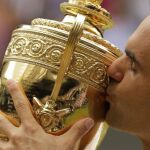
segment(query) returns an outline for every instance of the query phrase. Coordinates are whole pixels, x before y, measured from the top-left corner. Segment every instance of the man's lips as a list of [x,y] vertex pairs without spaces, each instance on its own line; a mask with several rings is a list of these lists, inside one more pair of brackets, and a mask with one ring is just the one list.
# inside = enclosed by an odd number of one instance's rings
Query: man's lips
[[111,101],[113,93],[110,86],[107,88],[106,95],[106,101],[111,102],[112,100]]

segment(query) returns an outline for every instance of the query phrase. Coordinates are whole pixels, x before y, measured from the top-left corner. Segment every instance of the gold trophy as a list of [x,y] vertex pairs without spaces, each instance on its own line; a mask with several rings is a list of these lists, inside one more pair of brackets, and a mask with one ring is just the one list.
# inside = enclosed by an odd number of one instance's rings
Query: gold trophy
[[[13,79],[21,84],[33,108],[34,115],[36,119],[46,132],[57,135],[62,134],[68,130],[71,125],[80,119],[90,116],[94,119],[95,125],[87,135],[85,135],[81,141],[80,149],[87,149],[94,150],[100,144],[106,133],[108,126],[103,120],[106,112],[106,105],[104,100],[105,90],[108,84],[108,77],[106,71],[107,67],[117,58],[121,55],[119,49],[109,42],[103,39],[103,32],[112,26],[112,22],[111,15],[104,9],[100,5],[103,0],[69,0],[69,2],[65,2],[60,5],[61,10],[65,15],[64,19],[60,22],[51,20],[38,18],[32,21],[31,25],[22,25],[13,31],[12,38],[6,51],[1,72],[0,103],[0,107],[3,112],[15,120],[19,120],[14,107],[12,99],[6,88],[6,81],[9,79]],[[0,134],[1,139],[6,139],[5,135]]]

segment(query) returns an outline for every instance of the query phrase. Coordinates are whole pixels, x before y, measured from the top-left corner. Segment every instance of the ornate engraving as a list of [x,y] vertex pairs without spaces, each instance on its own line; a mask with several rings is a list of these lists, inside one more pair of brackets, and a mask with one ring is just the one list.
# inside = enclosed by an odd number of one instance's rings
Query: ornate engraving
[[102,63],[98,63],[97,66],[96,64],[94,68],[92,72],[91,70],[91,74],[90,77],[91,81],[98,83],[100,82],[102,84],[104,81],[105,83],[106,73],[106,68]]
[[84,35],[84,37],[90,40],[103,46],[109,49],[109,51],[111,51],[115,56],[116,54],[116,58],[121,56],[122,54],[120,50],[114,45],[108,41],[100,37],[95,35],[91,35],[91,34],[85,32]]
[[[72,62],[72,64],[70,68],[70,71],[75,73],[81,76],[82,76],[82,78],[88,79],[90,81],[94,83],[96,83],[102,86],[105,81],[106,75],[106,66],[101,62],[94,59],[91,58],[93,57],[89,57],[81,53],[76,53],[74,56],[74,58]],[[104,88],[106,85],[108,84],[104,85]]]
[[26,48],[26,51],[29,56],[36,57],[41,57],[46,51],[45,46],[46,48],[46,43],[42,40],[36,39],[32,39],[30,42],[28,39],[29,42]]
[[[69,115],[73,113],[77,110],[83,108],[88,102],[86,96],[87,86],[83,85],[79,85],[71,89],[63,96],[59,96],[56,102],[53,100],[51,100],[50,96],[44,97],[43,100],[38,100],[35,96],[33,99],[34,106],[33,106],[36,117],[36,118],[38,121],[46,131],[57,131],[63,128],[64,122],[64,121]],[[45,106],[41,101],[45,101],[47,101],[46,102]]]
[[90,6],[94,9],[95,8],[100,9],[101,8],[100,4],[101,4],[103,0],[87,0],[86,5]]
[[16,38],[14,39],[14,43],[10,43],[12,44],[11,52],[14,54],[20,54],[25,48],[27,43],[26,38],[20,37],[21,38]]
[[64,48],[63,46],[54,44],[50,46],[47,50],[46,58],[48,62],[49,62],[54,65],[60,65],[60,62],[61,58]]
[[[90,40],[94,42],[102,45],[108,48],[109,48],[110,51],[118,57],[122,55],[122,54],[118,48],[114,45],[108,41],[100,37],[93,34],[91,34],[88,32],[84,32],[83,37]],[[71,29],[71,26],[63,23],[60,24],[60,23],[56,21],[46,20],[48,19],[37,18],[39,19],[34,19],[32,22],[33,25],[43,25],[52,27],[63,30],[68,31],[72,30]]]
[[[59,71],[58,70],[60,66],[60,60],[63,53],[63,51],[65,47],[65,42],[62,35],[57,37],[54,34],[53,37],[50,36],[52,32],[44,31],[42,35],[42,33],[36,29],[31,32],[32,31],[24,29],[20,30],[16,30],[13,34],[13,37],[7,49],[6,57],[5,55],[5,60],[12,60],[12,59],[25,62],[35,64],[39,64],[39,65],[55,71]],[[103,55],[105,55],[100,51],[95,51],[91,50],[90,45],[88,48],[84,47],[84,43],[80,44],[80,48],[79,45],[78,45],[74,52],[74,54],[73,59],[68,71],[67,76],[74,78],[78,80],[86,83],[95,87],[99,89],[103,88],[107,86],[107,83],[105,82],[107,77],[105,72],[106,72],[107,63],[103,59]],[[114,55],[110,54],[109,54],[114,60],[115,54],[117,58],[119,54],[119,50],[108,42],[103,40],[102,38],[99,38],[92,34],[88,34],[87,32],[84,32],[83,37],[91,41],[91,47],[93,43],[97,43],[105,48],[103,51],[106,49],[110,50],[109,49],[113,51]]]
[[38,19],[34,19],[31,23],[33,25],[40,25],[47,26],[52,28],[56,28],[61,30],[70,31],[72,27],[71,25],[62,23],[56,21],[40,18],[36,18]]
[[87,57],[85,57],[87,56],[81,53],[76,53],[73,58],[72,64],[70,68],[73,70],[74,70],[79,74],[84,72],[85,70],[86,72],[88,61],[89,63],[89,58]]

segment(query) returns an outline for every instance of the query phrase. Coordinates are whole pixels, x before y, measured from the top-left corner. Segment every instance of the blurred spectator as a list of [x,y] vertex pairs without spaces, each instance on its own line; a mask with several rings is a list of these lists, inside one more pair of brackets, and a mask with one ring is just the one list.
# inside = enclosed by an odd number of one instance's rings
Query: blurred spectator
[[57,19],[63,17],[59,11],[59,4],[64,1],[62,0],[6,0],[9,1],[12,7],[15,11],[16,15],[22,20],[22,22],[26,23],[30,23],[30,21],[37,17],[39,18],[44,17],[42,18]]
[[109,10],[113,17],[114,24],[113,28],[106,31],[104,35],[105,38],[110,41],[114,44],[118,46],[121,50],[124,50],[126,42],[128,38],[134,30],[135,28],[138,24],[138,20],[132,16],[129,12],[129,0],[113,0],[113,2],[109,0],[105,0],[107,1],[104,1],[104,7],[108,9],[106,10]]
[[0,63],[2,59],[8,43],[10,39],[11,34],[13,29],[20,23],[13,10],[10,6],[6,0],[0,0]]
[[142,19],[144,18],[149,15],[150,15],[150,0],[133,0],[129,1],[130,3],[129,7],[130,9],[130,14],[132,14],[137,18],[140,20],[144,20]]
[[14,10],[16,14],[17,17],[21,19],[22,22],[27,22],[32,19],[38,16],[38,17],[42,17],[42,15],[44,8],[45,0],[7,0],[11,5],[11,6]]
[[10,39],[13,29],[20,24],[30,24],[31,20],[38,17],[53,19],[56,19],[61,20],[59,19],[63,16],[59,11],[59,4],[64,1],[60,0],[56,0],[58,1],[52,0],[0,0],[0,60],[2,60],[3,56]]
[[114,1],[108,0],[104,0],[103,6],[108,10],[110,11],[113,17],[113,20],[115,23],[113,28],[105,32],[104,37],[116,45],[122,50],[126,49],[125,48],[126,43],[129,37],[136,28],[141,21],[148,15],[150,14],[150,0],[112,0]]

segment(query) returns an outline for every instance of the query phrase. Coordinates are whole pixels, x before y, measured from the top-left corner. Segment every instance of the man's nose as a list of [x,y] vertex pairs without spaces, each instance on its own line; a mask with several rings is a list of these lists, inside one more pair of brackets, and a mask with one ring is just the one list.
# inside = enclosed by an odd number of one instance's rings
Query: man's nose
[[121,63],[121,58],[118,58],[118,59],[114,61],[110,67],[108,68],[107,73],[110,77],[116,81],[120,82],[123,78],[124,76],[123,70],[121,68],[122,64]]

